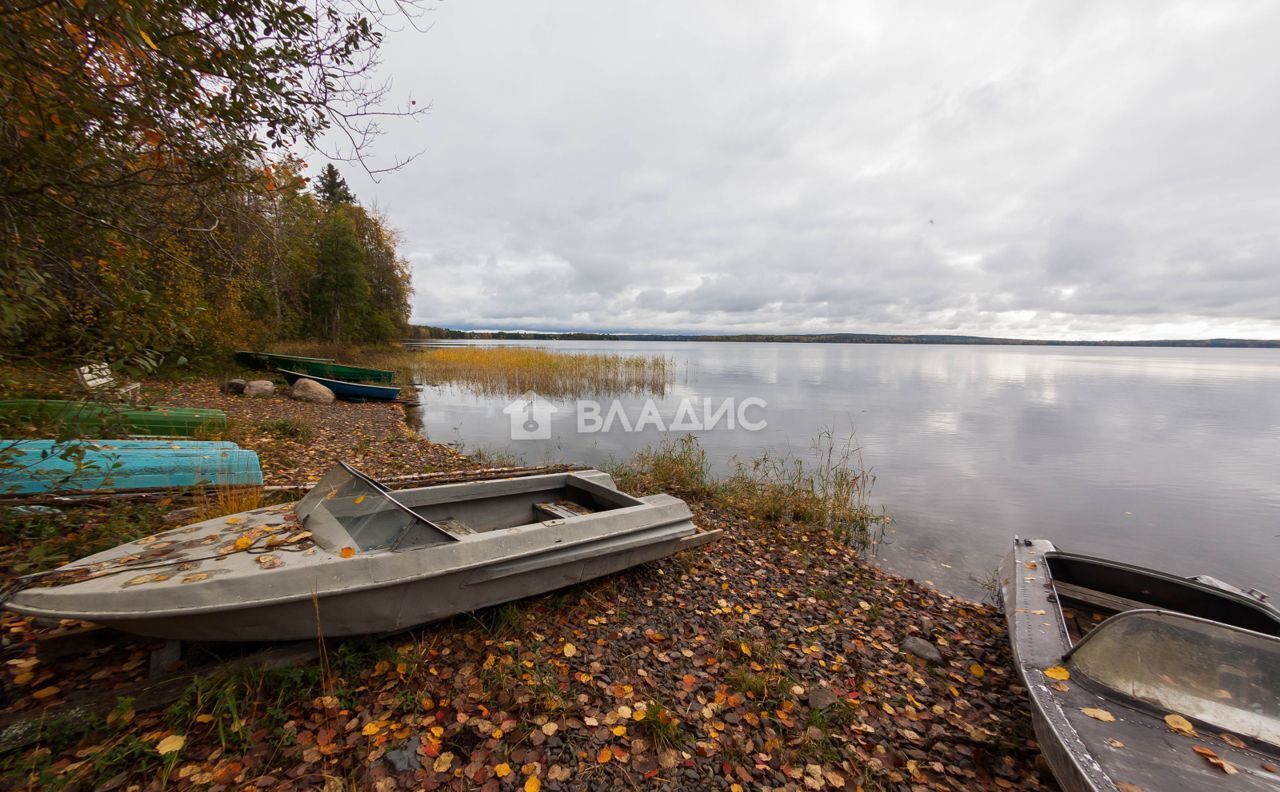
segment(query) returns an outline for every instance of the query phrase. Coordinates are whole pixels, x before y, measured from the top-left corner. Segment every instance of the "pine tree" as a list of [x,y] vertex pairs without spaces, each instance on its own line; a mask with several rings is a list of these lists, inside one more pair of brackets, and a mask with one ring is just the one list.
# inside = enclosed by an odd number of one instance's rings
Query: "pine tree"
[[311,298],[312,336],[324,335],[330,341],[336,342],[356,340],[367,318],[369,307],[369,286],[365,272],[365,252],[361,244],[351,217],[346,210],[336,209],[329,212],[322,225],[317,241],[317,279]]
[[355,203],[355,197],[335,166],[330,162],[321,172],[317,180],[315,193],[321,202],[330,207]]

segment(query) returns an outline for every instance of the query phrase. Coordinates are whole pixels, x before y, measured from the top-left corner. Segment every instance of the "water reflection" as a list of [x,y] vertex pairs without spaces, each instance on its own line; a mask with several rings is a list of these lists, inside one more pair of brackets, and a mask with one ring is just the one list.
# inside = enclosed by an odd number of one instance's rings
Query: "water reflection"
[[[537,344],[572,351],[605,351],[670,356],[676,381],[655,403],[668,419],[683,398],[764,398],[768,403],[764,432],[698,432],[713,464],[722,471],[763,451],[804,453],[821,427],[855,432],[878,478],[872,500],[883,504],[897,521],[880,556],[885,566],[971,596],[982,593],[970,576],[982,576],[994,566],[1014,535],[1050,537],[1063,548],[1161,567],[1182,574],[1206,573],[1280,594],[1273,568],[1280,525],[1280,398],[1280,354],[1273,350],[1225,350],[761,344],[557,342]],[[515,453],[529,461],[566,460],[602,464],[661,440],[658,432],[577,434],[573,400],[555,400],[551,440],[511,442],[503,400],[447,384],[423,389],[425,432],[435,440]],[[625,397],[624,408],[637,416],[644,397]]]

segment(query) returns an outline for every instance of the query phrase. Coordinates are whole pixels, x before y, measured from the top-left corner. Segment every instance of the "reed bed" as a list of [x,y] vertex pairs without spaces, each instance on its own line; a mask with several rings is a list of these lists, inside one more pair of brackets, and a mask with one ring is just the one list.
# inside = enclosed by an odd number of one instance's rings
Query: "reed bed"
[[669,361],[665,356],[637,356],[608,353],[567,353],[537,348],[456,346],[424,349],[415,352],[418,372],[429,381],[461,383],[484,395],[513,396],[532,390],[546,397],[564,397],[634,393],[664,394],[670,380]]
[[342,362],[397,371],[401,383],[416,380],[434,384],[453,383],[463,385],[485,396],[514,397],[531,390],[547,398],[566,398],[603,395],[646,394],[663,395],[674,374],[674,366],[666,356],[645,356],[610,353],[571,353],[532,347],[451,346],[399,349],[388,347],[347,347],[320,344],[286,343],[274,346],[271,351],[287,354],[333,357]]

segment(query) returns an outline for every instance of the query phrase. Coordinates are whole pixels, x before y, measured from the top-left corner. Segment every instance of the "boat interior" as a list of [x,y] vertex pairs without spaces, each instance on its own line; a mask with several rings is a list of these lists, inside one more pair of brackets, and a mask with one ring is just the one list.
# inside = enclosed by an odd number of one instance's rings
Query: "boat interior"
[[1045,556],[1053,586],[1071,642],[1075,645],[1096,626],[1115,614],[1138,609],[1156,609],[1177,612],[1280,638],[1280,616],[1272,608],[1246,595],[1195,580],[1167,575],[1096,558],[1052,551]]
[[366,551],[379,549],[406,550],[445,544],[476,534],[529,525],[535,525],[640,505],[645,502],[584,477],[567,474],[486,483],[482,486],[440,486],[391,492],[385,486],[342,463],[330,471],[297,507],[297,513],[322,547],[332,550],[354,546]]
[[456,501],[417,504],[414,491],[396,493],[397,499],[417,515],[456,534],[472,534],[591,514],[636,505],[640,502],[622,493],[604,488],[587,487],[568,476],[563,486]]

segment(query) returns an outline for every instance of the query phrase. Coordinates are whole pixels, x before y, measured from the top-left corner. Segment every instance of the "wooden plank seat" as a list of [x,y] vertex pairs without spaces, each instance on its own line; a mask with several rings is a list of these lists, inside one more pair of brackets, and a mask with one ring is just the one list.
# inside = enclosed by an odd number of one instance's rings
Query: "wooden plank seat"
[[590,509],[570,500],[559,500],[557,501],[535,503],[533,507],[536,513],[547,519],[565,519],[573,517],[587,515],[593,513]]

